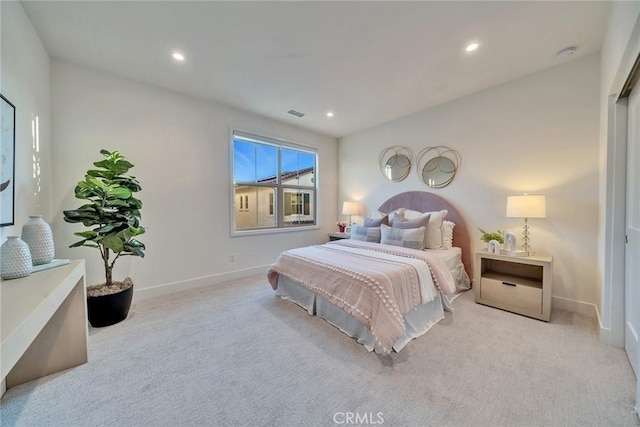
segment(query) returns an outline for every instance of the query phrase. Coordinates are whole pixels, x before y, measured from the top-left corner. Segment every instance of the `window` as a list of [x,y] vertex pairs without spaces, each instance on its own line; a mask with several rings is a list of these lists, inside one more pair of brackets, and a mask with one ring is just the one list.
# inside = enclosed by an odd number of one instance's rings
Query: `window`
[[238,197],[239,203],[239,210],[243,212],[247,212],[249,208],[248,207],[248,195],[241,195]]
[[265,137],[254,135],[239,131],[233,131],[232,148],[233,165],[232,176],[234,200],[233,219],[233,232],[244,231],[278,229],[316,225],[317,186],[316,182],[317,166],[317,153],[314,149]]
[[269,215],[272,216],[274,215],[274,195],[273,193],[269,193]]
[[301,215],[310,215],[310,193],[302,193],[284,192],[285,200],[284,206],[285,210],[285,216],[294,215],[294,214]]

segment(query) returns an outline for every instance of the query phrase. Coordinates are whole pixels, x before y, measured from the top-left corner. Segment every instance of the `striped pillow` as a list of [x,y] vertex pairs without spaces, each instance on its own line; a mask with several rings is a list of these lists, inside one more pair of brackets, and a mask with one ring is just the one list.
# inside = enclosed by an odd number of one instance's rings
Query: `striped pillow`
[[381,225],[381,238],[380,243],[420,250],[424,249],[424,237],[426,228],[422,226],[418,228],[409,228],[405,229],[389,227],[385,225]]
[[380,243],[381,237],[381,227],[364,227],[357,224],[353,224],[351,228],[351,233],[350,238],[354,240],[364,241],[369,242]]

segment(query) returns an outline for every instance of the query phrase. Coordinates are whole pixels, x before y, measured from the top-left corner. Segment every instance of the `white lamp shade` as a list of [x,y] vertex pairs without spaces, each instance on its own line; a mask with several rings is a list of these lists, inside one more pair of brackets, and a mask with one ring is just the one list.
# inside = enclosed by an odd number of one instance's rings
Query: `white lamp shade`
[[524,195],[520,196],[510,196],[507,198],[506,217],[527,218],[542,218],[546,217],[546,203],[544,195]]
[[359,206],[357,203],[353,202],[344,202],[343,205],[342,214],[349,215],[355,215],[359,213]]

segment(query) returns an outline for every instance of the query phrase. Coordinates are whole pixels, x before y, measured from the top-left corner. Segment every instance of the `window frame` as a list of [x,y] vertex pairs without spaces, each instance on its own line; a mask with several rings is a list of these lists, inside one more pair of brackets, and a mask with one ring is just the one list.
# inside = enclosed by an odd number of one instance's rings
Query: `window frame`
[[[250,131],[235,127],[230,127],[230,134],[230,226],[230,233],[232,237],[239,236],[315,230],[320,228],[319,173],[319,149],[315,147],[286,140],[278,137],[268,136],[261,132]],[[271,226],[246,229],[236,229],[236,211],[235,207],[236,197],[234,140],[236,136],[251,142],[273,146],[278,148],[277,161],[277,182],[268,184],[256,182],[246,183],[239,183],[259,187],[268,187],[276,189],[274,197],[274,210],[273,214],[267,209],[267,217],[275,217],[275,226]],[[281,166],[281,148],[294,150],[315,155],[313,186],[306,186],[283,184],[280,180],[282,175]],[[315,224],[295,225],[284,225],[284,205],[279,202],[284,200],[285,189],[289,191],[293,189],[296,194],[308,194],[309,200],[315,208],[310,210],[314,215]],[[304,189],[309,189],[314,194],[304,193]],[[304,212],[304,202],[302,208]]]

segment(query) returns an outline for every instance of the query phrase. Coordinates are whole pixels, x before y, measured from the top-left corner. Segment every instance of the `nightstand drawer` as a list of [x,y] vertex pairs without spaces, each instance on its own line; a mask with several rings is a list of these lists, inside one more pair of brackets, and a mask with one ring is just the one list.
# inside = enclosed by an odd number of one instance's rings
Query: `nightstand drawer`
[[502,305],[532,313],[542,313],[542,288],[522,284],[515,281],[506,281],[484,277],[482,277],[480,283],[480,297],[482,300],[489,301],[498,305]]

